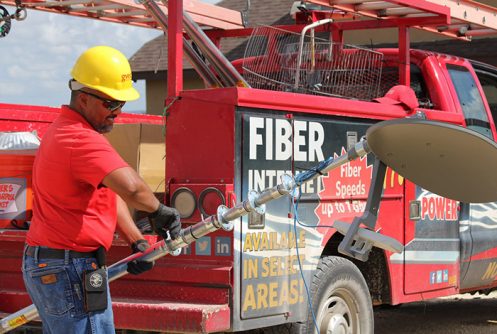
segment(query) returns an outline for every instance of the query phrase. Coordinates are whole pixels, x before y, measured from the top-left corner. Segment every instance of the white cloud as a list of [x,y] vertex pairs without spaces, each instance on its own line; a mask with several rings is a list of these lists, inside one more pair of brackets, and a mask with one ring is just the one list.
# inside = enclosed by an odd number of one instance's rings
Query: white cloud
[[[157,30],[129,26],[122,24],[105,22],[89,19],[72,17],[65,15],[47,13],[28,9],[26,21],[13,21],[10,33],[5,37],[0,39],[0,103],[58,106],[68,102],[69,96],[67,85],[70,70],[78,56],[85,50],[92,46],[99,45],[108,45],[118,49],[129,58],[146,42],[163,33]],[[126,104],[124,111],[136,111],[145,109],[145,83],[141,81],[136,84],[141,96],[139,100]],[[14,12],[14,7],[6,6],[10,13]],[[210,3],[217,3],[219,0],[204,0]]]
[[13,83],[9,82],[4,82],[0,81],[0,92],[10,95],[15,96],[21,96],[23,95],[25,91],[24,87],[20,84]]
[[[157,30],[126,26],[122,24],[109,23],[57,14],[50,14],[32,10],[28,10],[27,20],[21,21],[13,21],[10,33],[5,37],[0,39],[0,103],[57,106],[68,102],[69,96],[67,85],[70,70],[78,56],[89,47],[97,45],[107,45],[117,48],[128,57],[132,56],[143,44],[159,35],[161,31]],[[125,111],[145,110],[145,101],[144,84],[137,85],[142,97],[136,102],[130,103],[125,106]],[[13,7],[7,7],[10,12],[14,12]]]
[[24,77],[29,77],[28,72],[22,67],[18,65],[14,65],[9,67],[8,66],[7,71],[8,77],[12,79],[21,79]]

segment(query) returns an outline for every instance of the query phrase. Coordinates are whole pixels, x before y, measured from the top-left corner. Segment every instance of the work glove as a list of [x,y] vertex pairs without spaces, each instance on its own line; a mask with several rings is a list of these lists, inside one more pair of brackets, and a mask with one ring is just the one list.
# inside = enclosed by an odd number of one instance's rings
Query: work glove
[[[136,260],[127,263],[127,271],[133,275],[137,275],[152,269],[154,266],[154,261],[151,262]],[[150,246],[147,240],[141,239],[133,243],[131,246],[133,254],[140,252],[142,253],[146,251]]]
[[168,231],[170,236],[173,240],[179,237],[181,229],[181,225],[179,212],[176,209],[168,207],[161,203],[156,211],[150,214],[149,217],[154,231],[163,238],[167,239],[168,236],[167,233]]

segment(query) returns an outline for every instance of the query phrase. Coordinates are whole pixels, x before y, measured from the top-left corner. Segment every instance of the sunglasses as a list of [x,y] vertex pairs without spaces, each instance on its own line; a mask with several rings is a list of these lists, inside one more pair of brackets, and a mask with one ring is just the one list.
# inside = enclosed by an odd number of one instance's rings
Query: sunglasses
[[126,102],[124,101],[112,100],[106,99],[102,97],[95,94],[90,93],[85,91],[82,91],[86,94],[96,98],[102,101],[103,101],[103,106],[109,110],[111,112],[113,112],[118,109],[123,107],[124,106]]

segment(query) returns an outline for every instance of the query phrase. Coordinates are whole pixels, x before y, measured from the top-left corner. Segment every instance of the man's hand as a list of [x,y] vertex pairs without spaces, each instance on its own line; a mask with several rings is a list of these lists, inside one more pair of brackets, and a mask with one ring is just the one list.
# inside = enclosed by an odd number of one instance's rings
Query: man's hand
[[[137,275],[149,270],[151,270],[154,266],[154,262],[151,262],[135,260],[127,263],[127,271],[133,275]],[[150,247],[149,243],[145,239],[140,239],[133,243],[131,246],[133,254],[135,253],[142,252],[142,253]]]
[[178,237],[181,230],[181,225],[179,212],[175,209],[166,206],[161,203],[156,211],[149,215],[150,220],[152,224],[154,231],[159,235],[165,239],[167,239],[167,233],[168,231],[170,236],[173,240]]

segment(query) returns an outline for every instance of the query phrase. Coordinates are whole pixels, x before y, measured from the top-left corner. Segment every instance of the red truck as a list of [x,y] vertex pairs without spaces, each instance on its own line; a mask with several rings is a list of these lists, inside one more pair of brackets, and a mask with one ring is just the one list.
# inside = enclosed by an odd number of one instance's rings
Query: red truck
[[[238,86],[181,91],[181,61],[170,61],[169,91],[166,142],[166,202],[180,210],[184,227],[215,214],[219,204],[231,207],[249,197],[251,190],[260,191],[278,184],[281,176],[305,171],[327,157],[338,156],[359,141],[369,127],[380,121],[413,116],[467,127],[493,140],[497,138],[494,116],[497,111],[497,68],[457,57],[409,48],[408,28],[414,26],[447,26],[442,32],[448,35],[457,8],[439,5],[437,1],[404,1],[382,3],[427,14],[415,16],[390,14],[384,19],[357,21],[318,21],[329,17],[355,15],[359,10],[349,11],[350,1],[310,1],[316,4],[331,6],[338,12],[301,10],[296,20],[320,22],[313,25],[209,32],[214,43],[224,36],[250,36],[245,58],[232,62],[232,68],[212,79],[222,83],[231,78]],[[374,158],[367,156],[347,163],[303,186],[295,197],[287,196],[268,203],[265,212],[253,212],[235,222],[233,231],[220,230],[198,239],[177,256],[167,256],[158,261],[153,271],[139,276],[121,278],[111,284],[116,328],[185,333],[235,332],[276,326],[299,333],[374,333],[373,305],[388,304],[394,305],[468,292],[489,292],[497,286],[497,207],[495,203],[472,204],[441,197],[405,179],[391,169],[386,170],[375,231],[399,241],[404,247],[400,253],[375,247],[360,260],[342,255],[339,246],[344,236],[332,227],[335,220],[350,222],[364,212],[371,186]],[[31,303],[25,292],[20,271],[25,231],[7,226],[0,230],[0,311],[3,318]],[[38,131],[43,141],[43,131],[59,112],[54,108],[2,104],[0,108],[0,131]],[[399,26],[399,48],[373,50],[347,46],[342,42],[344,30]],[[169,22],[170,54],[182,54],[174,42],[181,25],[181,4],[169,0]],[[129,247],[117,238],[108,258],[110,264],[128,255]],[[162,117],[122,115],[122,122],[162,123]],[[0,173],[0,185],[18,182],[15,175]],[[482,6],[480,12],[497,13],[493,8]],[[373,10],[365,7],[360,13],[370,17]],[[19,182],[25,182],[30,176],[21,176]],[[457,1],[463,5],[474,6],[467,1]],[[238,76],[228,72],[237,69]],[[319,39],[326,34],[330,40]]]

